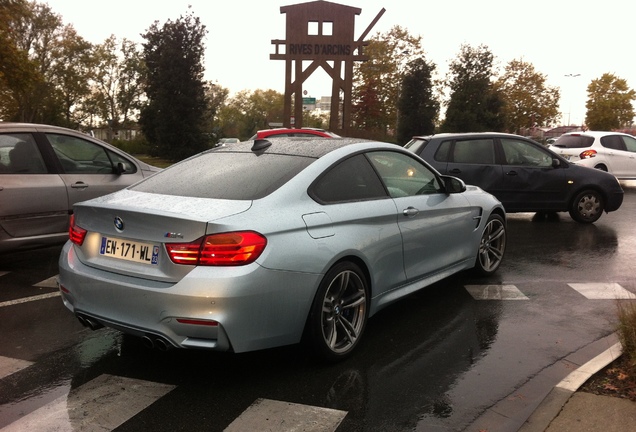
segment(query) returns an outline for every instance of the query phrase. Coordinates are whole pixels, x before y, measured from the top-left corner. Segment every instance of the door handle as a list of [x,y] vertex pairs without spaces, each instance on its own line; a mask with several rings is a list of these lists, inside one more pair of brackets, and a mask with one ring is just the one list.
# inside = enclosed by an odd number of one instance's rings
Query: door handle
[[85,183],[80,181],[81,182],[77,182],[70,186],[73,188],[76,189],[84,189],[88,187],[88,184]]
[[409,207],[404,210],[403,209],[403,214],[408,217],[413,217],[419,213],[419,210],[413,207],[409,206]]
[[506,175],[512,176],[516,176],[519,174],[515,171],[514,170],[506,172]]
[[450,174],[460,174],[461,172],[461,170],[457,168],[454,168],[447,172]]

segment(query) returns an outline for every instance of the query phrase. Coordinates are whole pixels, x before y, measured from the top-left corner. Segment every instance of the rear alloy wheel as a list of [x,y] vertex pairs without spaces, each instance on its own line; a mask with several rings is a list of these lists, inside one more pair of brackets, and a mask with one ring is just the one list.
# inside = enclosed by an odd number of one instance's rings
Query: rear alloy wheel
[[579,193],[573,200],[570,206],[569,213],[574,220],[580,223],[592,223],[598,220],[602,215],[604,208],[604,203],[603,198],[600,193],[594,190],[586,190]]
[[506,244],[506,227],[504,219],[499,214],[492,214],[488,220],[482,234],[479,247],[478,256],[476,261],[475,270],[480,274],[486,276],[493,274],[498,268],[503,260]]
[[366,280],[362,272],[357,265],[349,262],[343,262],[335,265],[325,276],[321,283],[313,303],[309,319],[309,335],[314,349],[319,356],[328,361],[335,361],[346,358],[357,345],[365,329],[368,312],[368,289]]

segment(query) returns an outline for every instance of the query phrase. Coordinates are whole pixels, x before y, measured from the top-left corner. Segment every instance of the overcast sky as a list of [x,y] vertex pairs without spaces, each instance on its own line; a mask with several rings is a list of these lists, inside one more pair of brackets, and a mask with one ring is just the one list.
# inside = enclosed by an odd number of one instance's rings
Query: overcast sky
[[[522,59],[533,64],[536,70],[546,76],[548,85],[561,88],[562,121],[580,124],[584,120],[587,84],[605,73],[612,73],[626,80],[631,89],[636,87],[636,62],[634,54],[636,3],[629,0],[607,0],[595,3],[567,0],[538,0],[521,2],[517,0],[442,0],[434,2],[406,0],[355,0],[333,2],[362,9],[356,18],[355,38],[359,36],[382,9],[387,9],[370,34],[383,33],[397,25],[407,29],[412,36],[422,36],[422,44],[428,60],[436,64],[439,73],[445,74],[449,62],[456,57],[462,44],[487,45],[501,67],[513,59]],[[142,42],[141,34],[156,20],[161,24],[185,14],[189,5],[209,31],[206,42],[205,79],[216,82],[234,93],[242,90],[271,89],[284,93],[284,61],[268,59],[274,48],[271,39],[285,39],[285,15],[280,13],[280,7],[305,2],[273,0],[103,0],[37,0],[49,4],[53,11],[61,15],[65,24],[72,24],[81,36],[93,43],[101,43],[110,35]],[[303,85],[309,96],[318,97],[330,95],[330,80],[320,69]]]

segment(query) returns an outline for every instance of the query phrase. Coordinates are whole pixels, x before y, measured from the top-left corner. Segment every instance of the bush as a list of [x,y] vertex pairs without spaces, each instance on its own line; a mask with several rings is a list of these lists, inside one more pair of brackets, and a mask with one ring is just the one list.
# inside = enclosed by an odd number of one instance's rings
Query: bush
[[125,152],[133,155],[146,154],[151,154],[151,150],[149,144],[144,137],[136,137],[131,140],[124,140],[114,139],[111,144],[115,146]]
[[618,302],[618,326],[617,331],[619,339],[623,347],[623,353],[627,358],[632,373],[636,373],[636,303],[632,302]]

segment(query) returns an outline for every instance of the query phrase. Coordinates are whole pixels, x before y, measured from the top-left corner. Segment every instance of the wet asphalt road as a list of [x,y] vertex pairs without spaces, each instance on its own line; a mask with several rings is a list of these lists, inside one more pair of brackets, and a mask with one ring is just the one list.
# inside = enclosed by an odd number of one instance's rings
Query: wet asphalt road
[[549,390],[576,367],[577,356],[593,352],[614,330],[617,303],[616,296],[602,299],[588,298],[581,289],[595,283],[635,293],[636,232],[632,216],[636,211],[636,183],[624,183],[625,201],[619,212],[605,214],[595,225],[579,225],[564,213],[555,218],[539,220],[531,214],[509,214],[508,246],[504,263],[496,275],[482,280],[465,273],[441,282],[383,310],[370,320],[363,341],[353,358],[333,366],[317,363],[299,346],[238,355],[191,351],[158,352],[145,349],[138,341],[105,328],[94,332],[82,327],[64,307],[53,284],[60,247],[0,257],[0,366],[17,364],[14,373],[0,375],[0,431],[13,430],[23,417],[40,413],[56,401],[71,401],[71,395],[103,376],[119,377],[168,386],[170,391],[108,430],[127,431],[223,430],[256,401],[264,399],[339,410],[347,413],[337,432],[362,431],[515,431]]

